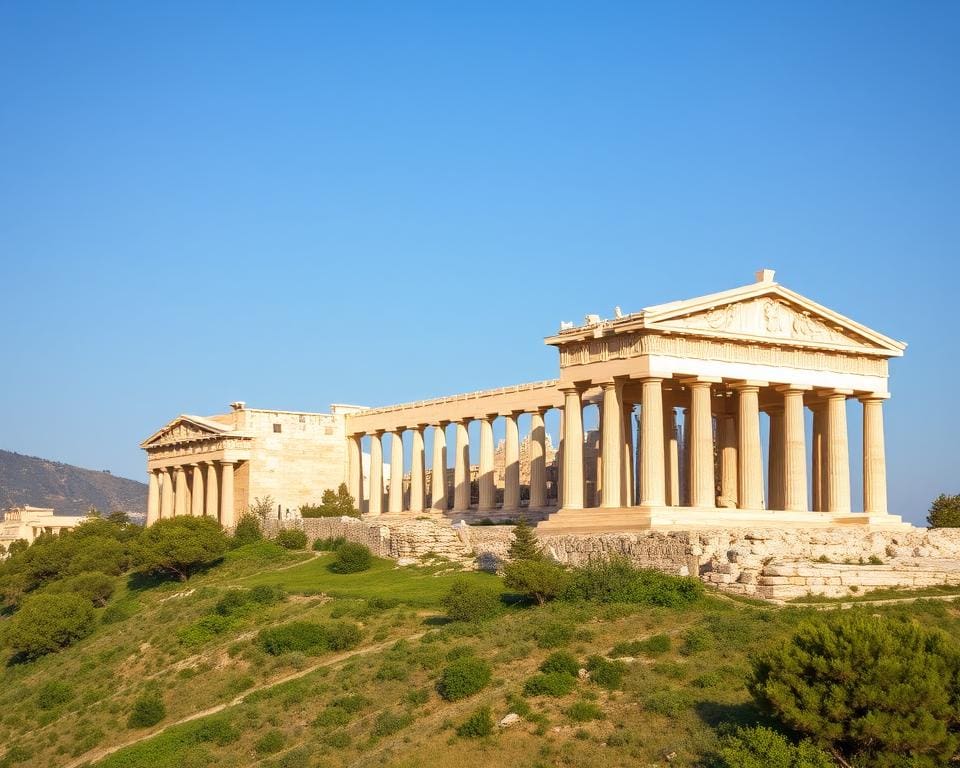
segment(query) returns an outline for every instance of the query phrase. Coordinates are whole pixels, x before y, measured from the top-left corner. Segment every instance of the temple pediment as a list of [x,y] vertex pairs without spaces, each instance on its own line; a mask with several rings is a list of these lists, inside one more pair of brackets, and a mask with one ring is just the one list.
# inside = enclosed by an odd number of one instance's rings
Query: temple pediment
[[695,299],[647,308],[643,312],[643,325],[646,329],[792,346],[822,348],[887,356],[901,356],[906,345],[889,338],[775,283],[762,282],[738,289]]
[[193,441],[221,437],[225,435],[244,437],[230,426],[200,417],[188,415],[180,415],[141,443],[141,448],[146,448],[173,443]]

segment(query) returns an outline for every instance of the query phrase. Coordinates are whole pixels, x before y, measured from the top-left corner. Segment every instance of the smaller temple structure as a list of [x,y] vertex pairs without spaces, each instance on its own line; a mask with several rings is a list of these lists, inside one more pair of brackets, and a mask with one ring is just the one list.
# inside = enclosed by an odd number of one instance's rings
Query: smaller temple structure
[[30,544],[40,535],[46,533],[57,534],[64,530],[68,530],[74,528],[88,518],[84,516],[78,516],[56,515],[53,509],[25,506],[8,509],[4,513],[3,519],[0,523],[0,543],[6,550],[13,541],[24,540]]

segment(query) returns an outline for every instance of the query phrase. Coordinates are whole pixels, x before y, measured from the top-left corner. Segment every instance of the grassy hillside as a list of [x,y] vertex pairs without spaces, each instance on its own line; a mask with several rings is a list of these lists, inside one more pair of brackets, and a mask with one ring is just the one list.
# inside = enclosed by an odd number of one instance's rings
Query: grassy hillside
[[[96,632],[71,647],[29,663],[8,665],[0,677],[0,740],[7,750],[0,765],[74,766],[87,763],[112,768],[218,766],[491,766],[696,766],[715,747],[719,725],[760,720],[745,687],[751,653],[782,641],[811,608],[775,609],[711,595],[683,609],[560,603],[536,607],[508,601],[498,616],[478,624],[447,623],[439,601],[459,574],[446,564],[402,568],[383,560],[361,574],[336,574],[329,569],[332,555],[289,551],[265,541],[230,551],[223,563],[183,583],[117,576],[118,591],[99,613]],[[563,696],[523,695],[525,683],[556,648],[568,650],[582,665],[591,656],[627,656],[622,680],[609,687],[582,678]],[[340,651],[267,653],[258,633],[294,620],[359,626],[360,644]],[[490,684],[473,696],[450,703],[437,694],[438,679],[450,660],[470,655],[487,661],[494,671]],[[871,606],[870,612],[904,616],[960,635],[957,607],[951,603],[925,602],[904,606]],[[458,735],[457,728],[483,705],[497,720],[514,711],[520,722],[479,739]],[[280,587],[289,594],[286,599],[223,612],[223,596],[258,586]],[[165,715],[155,726],[135,727],[128,722],[136,701],[146,693],[163,700]],[[503,587],[497,576],[470,572],[469,581]]]
[[23,505],[52,508],[59,514],[83,515],[92,507],[104,512],[124,511],[137,515],[145,514],[147,488],[146,484],[125,478],[114,476],[107,472],[91,470],[7,451],[0,450],[0,510]]

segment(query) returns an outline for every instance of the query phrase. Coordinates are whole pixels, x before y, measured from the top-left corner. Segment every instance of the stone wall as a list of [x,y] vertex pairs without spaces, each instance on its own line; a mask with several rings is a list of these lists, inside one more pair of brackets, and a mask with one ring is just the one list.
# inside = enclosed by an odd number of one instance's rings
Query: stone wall
[[[869,531],[852,527],[835,529],[654,531],[650,532],[541,536],[546,553],[563,564],[578,565],[597,558],[624,556],[638,565],[677,575],[696,575],[705,582],[732,593],[780,601],[805,595],[848,596],[881,588],[960,584],[960,529],[889,531]],[[428,555],[439,555],[473,568],[495,569],[503,561],[512,538],[512,526],[469,526],[439,518],[361,520],[353,518],[319,518],[302,520],[268,521],[268,533],[273,534],[279,526],[303,528],[310,540],[339,536],[368,545],[375,554],[408,563]]]

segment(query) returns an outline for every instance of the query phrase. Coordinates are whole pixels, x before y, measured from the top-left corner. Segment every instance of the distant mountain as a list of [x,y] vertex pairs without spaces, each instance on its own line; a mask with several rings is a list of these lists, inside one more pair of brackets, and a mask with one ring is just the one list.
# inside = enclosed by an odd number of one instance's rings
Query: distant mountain
[[129,479],[114,476],[107,471],[96,471],[7,451],[0,450],[0,510],[23,505],[52,508],[59,514],[83,514],[93,507],[105,513],[121,510],[138,516],[145,515],[147,490],[146,484]]

